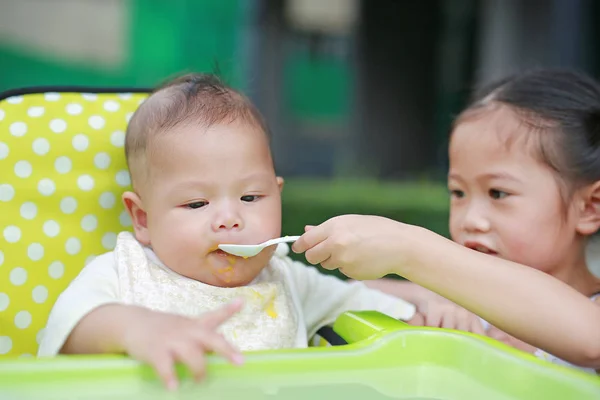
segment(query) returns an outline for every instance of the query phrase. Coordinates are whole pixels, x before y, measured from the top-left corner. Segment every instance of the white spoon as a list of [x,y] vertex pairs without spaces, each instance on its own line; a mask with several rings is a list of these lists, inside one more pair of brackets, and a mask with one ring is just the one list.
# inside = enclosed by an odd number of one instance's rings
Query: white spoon
[[255,256],[259,253],[265,248],[279,243],[288,242],[294,242],[300,238],[300,236],[284,236],[286,237],[277,238],[266,241],[260,244],[254,245],[221,244],[217,246],[221,250],[230,254],[241,257],[251,257]]

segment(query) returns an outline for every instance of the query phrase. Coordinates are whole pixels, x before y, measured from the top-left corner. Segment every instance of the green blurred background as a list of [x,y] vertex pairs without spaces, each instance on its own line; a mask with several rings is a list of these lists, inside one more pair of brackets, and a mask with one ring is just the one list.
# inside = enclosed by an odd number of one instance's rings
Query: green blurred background
[[426,227],[447,236],[448,198],[445,186],[447,133],[453,117],[464,106],[472,87],[528,67],[548,65],[573,66],[598,75],[599,28],[594,22],[600,14],[600,2],[563,0],[453,0],[395,1],[327,0],[0,0],[0,90],[39,85],[68,85],[130,87],[151,87],[173,75],[190,71],[218,71],[230,84],[246,92],[266,116],[273,131],[273,149],[278,173],[287,178],[284,194],[284,234],[300,234],[305,224],[316,224],[336,215],[348,213],[378,214]]

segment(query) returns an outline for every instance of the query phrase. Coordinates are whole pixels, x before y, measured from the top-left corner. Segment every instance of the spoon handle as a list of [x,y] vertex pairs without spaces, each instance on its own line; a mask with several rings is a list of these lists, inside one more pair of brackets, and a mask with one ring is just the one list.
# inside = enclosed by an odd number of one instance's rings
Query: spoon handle
[[297,241],[300,237],[301,236],[287,236],[283,237],[272,239],[264,243],[265,246],[268,246],[280,243],[287,242],[293,242]]

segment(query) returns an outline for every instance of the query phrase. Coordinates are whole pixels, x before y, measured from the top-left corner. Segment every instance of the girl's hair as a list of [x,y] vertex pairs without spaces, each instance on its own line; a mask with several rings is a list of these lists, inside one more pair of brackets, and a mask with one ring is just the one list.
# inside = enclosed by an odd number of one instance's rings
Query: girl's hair
[[472,114],[492,106],[507,106],[516,114],[522,123],[537,134],[537,154],[543,162],[552,168],[566,185],[569,193],[578,188],[600,180],[600,85],[589,76],[575,71],[559,69],[541,69],[520,74],[503,79],[483,88],[475,93],[473,101],[457,119],[455,125]]

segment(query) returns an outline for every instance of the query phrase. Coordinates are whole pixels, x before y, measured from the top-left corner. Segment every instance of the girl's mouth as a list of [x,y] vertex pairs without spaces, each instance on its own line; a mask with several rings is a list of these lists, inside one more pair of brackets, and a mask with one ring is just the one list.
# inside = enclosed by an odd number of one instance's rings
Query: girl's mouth
[[464,246],[473,250],[486,254],[492,255],[496,255],[499,254],[495,251],[479,243],[473,242],[465,242]]

